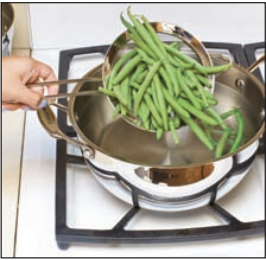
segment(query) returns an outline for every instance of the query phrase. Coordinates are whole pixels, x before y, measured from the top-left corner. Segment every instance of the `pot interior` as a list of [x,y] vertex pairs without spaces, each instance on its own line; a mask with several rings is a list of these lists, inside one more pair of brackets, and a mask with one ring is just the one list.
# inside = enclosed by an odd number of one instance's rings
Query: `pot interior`
[[[167,166],[176,167],[213,161],[214,157],[214,152],[207,149],[198,139],[188,127],[183,127],[176,131],[180,139],[180,145],[175,145],[170,132],[164,134],[163,138],[158,142],[154,133],[148,132],[134,127],[119,117],[114,120],[112,119],[113,110],[109,100],[106,96],[98,95],[100,96],[82,97],[77,97],[70,100],[70,117],[74,127],[80,137],[96,149],[101,151],[108,155],[125,161],[142,165]],[[214,95],[218,102],[215,108],[219,113],[223,113],[237,107],[242,113],[244,120],[244,143],[242,147],[246,145],[254,139],[262,129],[264,120],[262,113],[264,110],[264,92],[259,85],[263,85],[249,73],[239,67],[234,65],[231,69],[219,75],[216,79]],[[74,90],[75,92],[87,90],[96,90],[101,86],[101,82],[85,82],[87,83],[78,84]],[[99,66],[88,72],[84,77],[101,77],[102,73],[102,65]],[[228,119],[228,123],[235,129],[237,122],[233,116]],[[241,85],[238,80],[242,81]]]

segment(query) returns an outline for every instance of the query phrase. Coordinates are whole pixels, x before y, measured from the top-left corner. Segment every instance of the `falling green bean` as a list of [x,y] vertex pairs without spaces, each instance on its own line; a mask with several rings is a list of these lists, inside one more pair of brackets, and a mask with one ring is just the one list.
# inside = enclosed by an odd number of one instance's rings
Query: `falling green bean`
[[215,151],[215,158],[218,158],[222,156],[223,154],[224,147],[230,134],[230,130],[228,129],[224,131],[223,131],[222,135],[220,139],[217,144]]
[[209,139],[202,129],[195,123],[193,119],[189,118],[182,118],[185,122],[191,129],[195,134],[209,150],[213,150],[214,149],[214,145],[213,144]]
[[238,109],[236,109],[235,112],[236,117],[238,126],[237,129],[236,137],[232,146],[229,152],[233,152],[239,148],[241,144],[243,138],[244,128],[244,123],[242,115]]

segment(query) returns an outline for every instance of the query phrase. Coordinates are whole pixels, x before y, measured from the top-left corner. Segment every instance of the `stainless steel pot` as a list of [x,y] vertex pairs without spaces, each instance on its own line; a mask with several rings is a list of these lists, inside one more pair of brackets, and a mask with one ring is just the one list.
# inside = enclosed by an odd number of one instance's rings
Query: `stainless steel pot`
[[[136,129],[120,118],[113,122],[109,107],[110,105],[105,96],[79,97],[74,98],[69,101],[68,113],[79,140],[69,138],[58,129],[53,112],[49,106],[38,111],[39,120],[50,135],[79,145],[82,149],[85,160],[99,182],[114,195],[127,202],[148,209],[162,211],[181,211],[200,207],[220,198],[234,188],[244,177],[252,165],[265,128],[264,115],[265,92],[263,84],[247,70],[237,64],[233,64],[232,68],[216,77],[215,90],[214,94],[219,103],[216,108],[221,113],[236,107],[240,109],[244,117],[245,128],[244,133],[245,143],[235,152],[217,159],[198,142],[193,133],[184,127],[178,131],[182,143],[176,147],[167,132],[161,141],[157,141],[154,134]],[[101,84],[94,81],[76,85],[74,92],[83,91],[89,89],[97,89]],[[84,77],[100,77],[102,72],[102,64],[87,73]],[[213,60],[215,65],[223,64],[223,59],[217,57]],[[229,123],[233,125],[237,122],[233,121]]]
[[2,33],[2,56],[7,56],[11,54],[12,45],[12,41],[14,32],[14,21],[15,15],[13,6],[9,3],[2,3],[2,21],[1,25]]

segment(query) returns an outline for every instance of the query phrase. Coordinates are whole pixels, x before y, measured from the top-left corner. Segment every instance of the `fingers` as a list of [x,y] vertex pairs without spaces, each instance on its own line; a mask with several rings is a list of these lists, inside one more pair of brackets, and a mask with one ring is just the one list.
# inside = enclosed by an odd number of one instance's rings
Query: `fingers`
[[28,88],[23,85],[22,85],[19,92],[17,94],[16,100],[17,100],[21,103],[27,105],[32,109],[38,109],[39,106],[43,99],[43,90],[39,88],[34,90]]
[[[15,110],[19,108],[24,108],[27,106],[34,110],[38,108],[42,101],[46,101],[43,98],[45,88],[41,87],[33,87],[31,88],[27,87],[27,84],[31,84],[38,81],[42,79],[45,81],[53,81],[57,80],[56,76],[51,67],[41,62],[28,57],[14,56],[2,59],[2,101],[6,102],[3,108],[10,110]],[[49,86],[46,88],[49,95],[57,94],[59,87],[57,86]],[[18,103],[13,105],[13,102]]]
[[[31,83],[37,82],[35,81],[40,78],[44,80],[42,81],[56,81],[57,79],[57,78],[52,68],[49,66],[39,61],[37,61],[35,60],[34,72],[32,73],[33,75],[31,81]],[[47,85],[47,91],[49,95],[56,94],[57,94],[59,90],[59,86],[57,85]]]
[[22,107],[21,106],[20,104],[2,104],[2,112],[9,111],[14,111]]

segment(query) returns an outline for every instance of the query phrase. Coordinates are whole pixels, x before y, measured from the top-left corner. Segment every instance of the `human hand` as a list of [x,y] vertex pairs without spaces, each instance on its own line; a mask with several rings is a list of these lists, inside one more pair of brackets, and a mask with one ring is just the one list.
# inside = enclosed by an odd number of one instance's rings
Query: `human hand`
[[[31,84],[38,81],[39,79],[43,79],[43,81],[53,81],[57,79],[52,69],[47,65],[41,62],[31,58],[22,56],[11,56],[7,57],[2,57],[2,109],[9,110],[15,110],[21,108],[23,109],[28,108],[35,110],[39,107],[43,99],[44,89],[39,87],[37,88],[28,88],[25,84]],[[47,87],[47,91],[49,95],[57,94],[59,87],[56,85],[48,86]],[[7,103],[12,100],[17,103]]]

